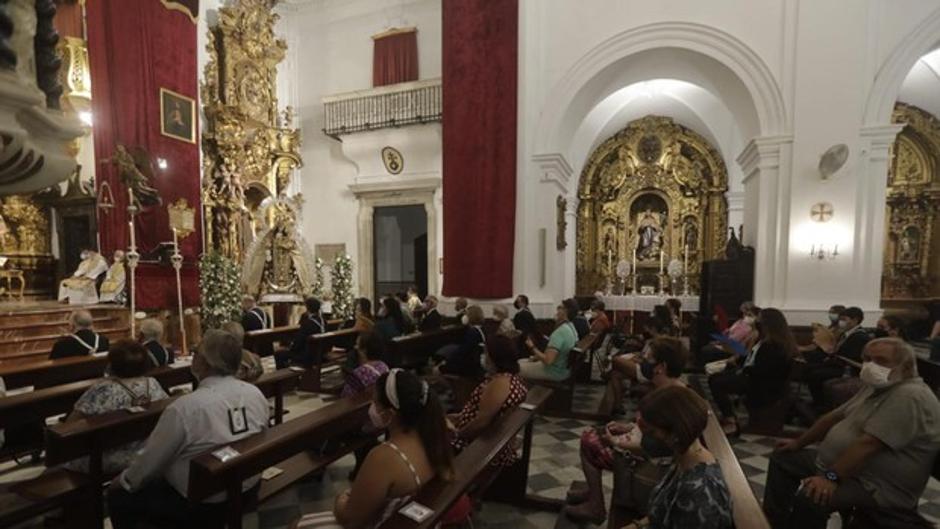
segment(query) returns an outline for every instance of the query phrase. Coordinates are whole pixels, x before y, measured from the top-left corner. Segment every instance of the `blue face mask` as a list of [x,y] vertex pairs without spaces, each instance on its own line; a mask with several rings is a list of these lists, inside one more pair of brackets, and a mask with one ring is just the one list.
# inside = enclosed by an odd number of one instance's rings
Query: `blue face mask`
[[644,453],[653,458],[671,457],[675,454],[672,449],[664,442],[651,434],[643,434],[641,441],[641,447]]

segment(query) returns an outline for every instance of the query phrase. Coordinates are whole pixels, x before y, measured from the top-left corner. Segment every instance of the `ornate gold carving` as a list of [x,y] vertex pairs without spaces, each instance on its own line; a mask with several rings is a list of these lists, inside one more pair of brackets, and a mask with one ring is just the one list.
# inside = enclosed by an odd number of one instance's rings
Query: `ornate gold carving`
[[940,295],[937,272],[940,259],[933,245],[940,220],[937,215],[940,205],[940,177],[938,173],[938,158],[940,154],[940,120],[916,106],[898,103],[894,109],[893,122],[905,124],[893,147],[893,160],[889,169],[886,205],[886,240],[882,292],[883,299],[930,299]]
[[0,198],[0,213],[8,228],[8,232],[0,236],[0,253],[4,256],[45,256],[50,254],[50,233],[48,211],[39,205],[32,197],[23,195],[14,195]]
[[86,100],[86,108],[91,99],[91,84],[88,60],[88,52],[85,41],[79,38],[66,36],[58,44],[60,54],[63,59],[63,64],[60,70],[61,82],[66,89],[65,97],[71,100],[77,97]]
[[[280,116],[276,95],[276,66],[285,56],[286,44],[274,37],[274,26],[278,18],[271,9],[274,2],[267,0],[240,0],[230,6],[219,9],[218,24],[209,29],[207,48],[209,59],[204,71],[201,98],[204,103],[205,127],[202,139],[204,157],[203,205],[205,209],[207,245],[218,248],[228,257],[241,260],[245,248],[253,241],[257,224],[265,220],[258,214],[265,197],[277,197],[286,192],[293,170],[303,165],[299,152],[301,141],[299,131],[292,128],[293,113],[289,108]],[[246,194],[260,199],[246,202]]]
[[637,267],[641,276],[646,273],[654,277],[659,268],[660,249],[666,264],[673,259],[683,260],[684,248],[689,247],[689,267],[694,285],[701,261],[718,257],[723,252],[727,227],[727,170],[719,153],[700,135],[666,117],[648,116],[635,121],[600,145],[591,155],[580,178],[577,230],[577,291],[581,294],[589,294],[601,288],[611,276],[613,266],[621,260],[632,261],[637,249]]
[[556,200],[556,249],[560,251],[565,249],[567,246],[566,234],[567,226],[566,214],[567,208],[567,200],[561,195],[559,195]]

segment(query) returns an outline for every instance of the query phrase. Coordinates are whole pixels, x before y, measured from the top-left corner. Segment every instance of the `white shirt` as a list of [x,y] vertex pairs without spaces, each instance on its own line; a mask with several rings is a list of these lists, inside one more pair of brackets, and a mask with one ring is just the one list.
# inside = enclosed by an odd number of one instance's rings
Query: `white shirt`
[[[222,447],[266,429],[268,425],[269,413],[268,401],[257,387],[232,377],[221,377],[213,376],[200,381],[198,389],[192,393],[179,398],[165,409],[144,448],[128,469],[121,474],[120,483],[127,490],[132,492],[140,489],[148,482],[161,476],[184,497],[187,497],[190,460],[199,455],[211,450]],[[230,422],[230,410],[237,410],[244,407],[248,430],[233,434]],[[225,500],[225,493],[221,492],[205,500],[208,504]],[[260,480],[257,476],[243,482],[243,490],[248,490]]]

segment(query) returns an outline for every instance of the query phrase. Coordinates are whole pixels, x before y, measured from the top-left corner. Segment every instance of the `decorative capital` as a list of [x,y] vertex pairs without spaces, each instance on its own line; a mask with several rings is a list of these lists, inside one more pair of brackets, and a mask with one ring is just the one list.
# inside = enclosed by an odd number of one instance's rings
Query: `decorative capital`
[[546,153],[534,155],[531,160],[538,165],[540,176],[540,181],[542,182],[555,184],[562,193],[568,193],[570,187],[573,170],[562,153]]

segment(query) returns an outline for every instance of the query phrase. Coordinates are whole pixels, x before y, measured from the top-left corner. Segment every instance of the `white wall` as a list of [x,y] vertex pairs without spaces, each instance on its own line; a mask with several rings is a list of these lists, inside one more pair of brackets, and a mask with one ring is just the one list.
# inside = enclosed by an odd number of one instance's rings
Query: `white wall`
[[[303,138],[303,167],[297,180],[306,202],[303,213],[303,234],[311,245],[323,243],[345,243],[348,252],[356,261],[358,202],[348,186],[376,175],[362,173],[375,168],[357,167],[343,150],[361,147],[343,144],[322,134],[324,115],[321,99],[325,96],[372,87],[372,35],[391,27],[417,27],[419,79],[439,77],[441,73],[440,0],[420,0],[391,3],[368,0],[318,0],[291,7],[289,34],[289,59],[296,63],[297,106]],[[387,142],[399,148],[405,158],[406,172],[417,165],[431,165],[431,172],[440,178],[440,127],[434,127],[433,153],[408,151],[400,145],[425,144],[423,135],[417,143],[407,136],[426,133],[426,126],[391,130],[382,138],[383,131],[367,133],[369,145]],[[362,134],[344,137],[347,143],[363,143]]]
[[[615,91],[644,80],[673,77],[697,85],[722,103],[733,119],[733,131],[713,130],[728,114],[708,113],[684,100],[670,106],[661,98],[649,102],[688,121],[694,113],[710,131],[689,125],[707,137],[715,138],[730,169],[746,143],[756,136],[782,141],[788,146],[769,154],[762,147],[759,165],[782,170],[781,185],[763,189],[780,210],[776,218],[764,216],[765,227],[776,239],[761,238],[774,269],[758,269],[759,281],[774,283],[763,300],[784,308],[797,321],[813,319],[832,302],[853,303],[873,312],[878,308],[884,198],[878,221],[878,187],[885,181],[870,176],[882,170],[864,126],[888,124],[884,121],[865,123],[866,110],[877,77],[924,25],[937,16],[940,4],[929,0],[882,0],[815,2],[803,0],[755,0],[750,2],[712,1],[706,10],[696,0],[594,0],[588,3],[559,0],[522,1],[520,28],[519,190],[515,284],[538,302],[549,303],[571,293],[571,282],[554,280],[541,289],[530,271],[538,268],[536,237],[539,227],[554,231],[554,197],[562,187],[573,195],[586,151],[614,127],[585,127],[585,117]],[[814,262],[806,255],[819,230],[810,225],[809,208],[819,200],[833,203],[836,213],[828,238],[839,243],[840,256],[832,262]],[[820,154],[835,143],[847,143],[852,152],[848,166],[827,183],[819,180],[816,169]],[[549,257],[550,279],[572,275],[574,243]],[[620,122],[642,113],[634,109],[621,109]],[[744,195],[753,204],[759,194],[755,186]],[[570,167],[556,160],[544,162],[550,156],[563,157]],[[695,38],[686,38],[682,28],[688,28]],[[682,55],[695,52],[696,61]],[[738,152],[725,152],[731,143]],[[936,91],[930,100],[939,105]],[[906,71],[895,81],[899,86]]]

